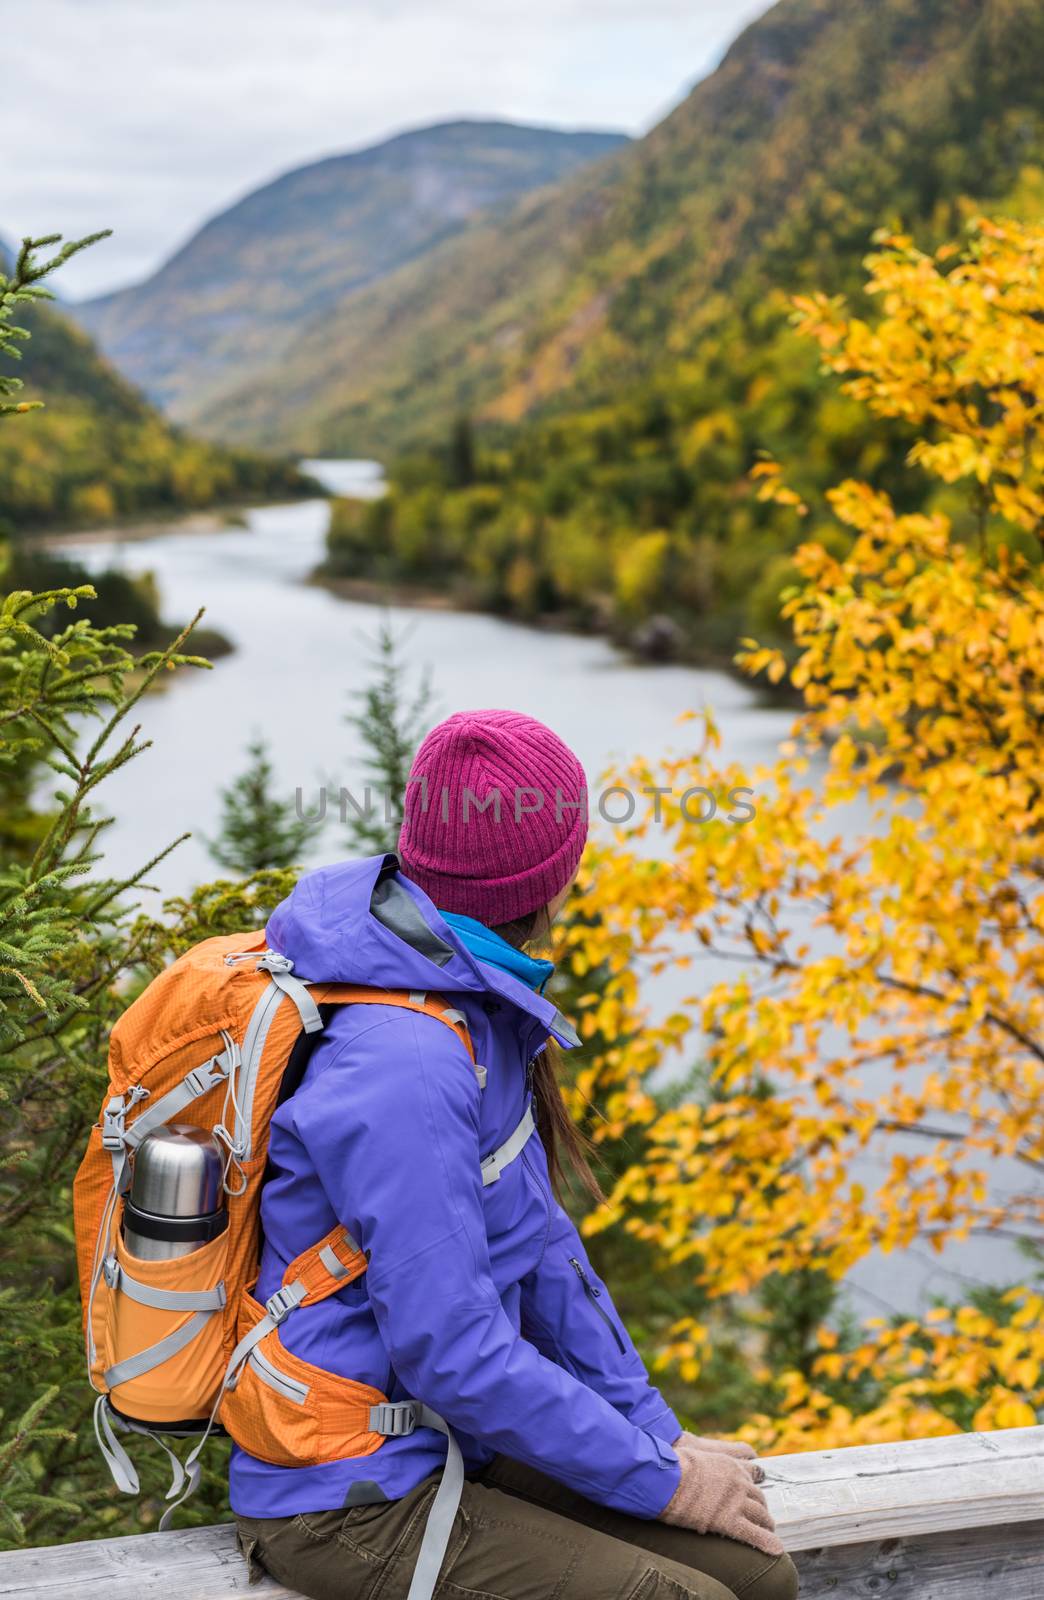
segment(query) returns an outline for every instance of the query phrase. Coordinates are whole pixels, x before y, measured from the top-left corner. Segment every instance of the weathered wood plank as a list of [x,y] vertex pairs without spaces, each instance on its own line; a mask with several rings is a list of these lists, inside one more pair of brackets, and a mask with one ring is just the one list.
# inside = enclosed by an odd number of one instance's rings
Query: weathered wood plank
[[[138,1600],[220,1600],[248,1593],[247,1571],[236,1544],[233,1524],[222,1525],[33,1549],[0,1555],[0,1594],[7,1600],[50,1600]],[[270,1580],[249,1588],[249,1594],[265,1600],[289,1600],[291,1592]]]
[[918,1538],[807,1551],[794,1555],[801,1577],[801,1600],[922,1600],[1040,1600],[1044,1593],[1044,1521],[999,1528],[979,1528]]
[[984,1461],[1020,1460],[1044,1454],[1044,1427],[1031,1426],[984,1433],[970,1432],[906,1441],[801,1453],[765,1458],[768,1465],[786,1462],[789,1478],[810,1483],[837,1476],[839,1471],[848,1476],[891,1468],[928,1470]]
[[[1001,1600],[1040,1600],[1044,1593],[1044,1427],[771,1458],[766,1462],[768,1495],[784,1541],[798,1556],[805,1600],[861,1600],[878,1595],[893,1600],[973,1600],[981,1594]],[[247,1574],[236,1547],[232,1524],[0,1553],[0,1597],[8,1600],[178,1600],[220,1600],[248,1593]],[[270,1580],[248,1590],[256,1600],[292,1600],[291,1593]]]
[[[974,1529],[910,1540],[895,1540],[802,1552],[796,1557],[802,1580],[802,1600],[865,1600],[876,1595],[899,1600],[1039,1600],[1044,1591],[1044,1523],[1025,1523],[1002,1529]],[[0,1572],[0,1592],[12,1600],[55,1600],[72,1594],[87,1600],[138,1596],[151,1600],[220,1600],[248,1594],[247,1575],[235,1546],[232,1528],[227,1525],[19,1553],[20,1576]],[[248,1590],[256,1600],[296,1600],[292,1593],[269,1579]]]
[[[1044,1521],[997,1529],[972,1529],[909,1540],[895,1540],[802,1552],[796,1557],[802,1579],[802,1600],[867,1600],[878,1595],[891,1600],[1038,1600],[1044,1593]],[[51,1600],[72,1595],[88,1600],[140,1596],[148,1600],[220,1600],[248,1594],[247,1574],[236,1549],[232,1528],[227,1525],[18,1553],[19,1577],[0,1569],[0,1593],[12,1600]],[[257,1600],[298,1600],[282,1586],[268,1579],[248,1591]]]
[[965,1434],[943,1438],[776,1457],[765,1461],[767,1499],[789,1550],[796,1551],[826,1545],[831,1547],[1036,1520],[1044,1516],[1044,1428],[1034,1427],[989,1434]]

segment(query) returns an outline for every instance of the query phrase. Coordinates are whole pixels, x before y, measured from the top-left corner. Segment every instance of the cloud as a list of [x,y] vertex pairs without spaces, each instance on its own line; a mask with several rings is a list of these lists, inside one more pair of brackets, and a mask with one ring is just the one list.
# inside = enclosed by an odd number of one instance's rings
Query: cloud
[[112,225],[116,237],[70,264],[62,286],[72,296],[92,294],[147,274],[206,218],[278,172],[328,154],[367,145],[401,129],[462,115],[644,132],[720,56],[729,39],[766,4],[760,0],[440,0],[294,0],[108,0],[35,0],[5,37],[5,93],[0,122],[6,148],[19,154],[5,171],[0,230],[6,237],[59,229],[69,236]]

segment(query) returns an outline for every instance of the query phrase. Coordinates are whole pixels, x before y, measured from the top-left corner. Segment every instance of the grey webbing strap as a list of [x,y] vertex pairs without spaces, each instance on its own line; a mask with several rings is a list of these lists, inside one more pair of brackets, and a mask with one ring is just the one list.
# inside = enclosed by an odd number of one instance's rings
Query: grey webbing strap
[[449,1426],[439,1414],[424,1404],[414,1401],[382,1402],[370,1409],[370,1429],[387,1437],[399,1437],[410,1434],[418,1427],[429,1427],[447,1438],[446,1463],[427,1519],[408,1594],[407,1600],[431,1600],[437,1584],[461,1498],[464,1478],[463,1463],[461,1452]]
[[[158,1433],[148,1430],[149,1437],[162,1449],[167,1456],[171,1466],[171,1483],[165,1497],[168,1501],[179,1497],[175,1503],[180,1504],[182,1499],[192,1492],[198,1482],[200,1471],[197,1465],[194,1477],[191,1466],[187,1470],[173,1448]],[[180,1493],[184,1488],[185,1494]]]
[[[319,1252],[319,1259],[328,1272],[337,1280],[346,1277],[354,1268],[343,1264],[337,1256],[330,1245],[324,1245]],[[358,1251],[359,1247],[352,1235],[347,1230],[343,1231],[343,1239],[353,1251]]]
[[272,980],[292,1001],[300,1014],[304,1032],[308,1034],[322,1031],[324,1024],[318,1007],[302,981],[287,973],[273,972],[271,976]]
[[446,1463],[429,1513],[406,1600],[431,1600],[436,1588],[462,1495],[464,1472],[461,1451],[447,1423],[435,1412],[424,1404],[417,1407],[417,1425],[431,1428],[443,1434],[447,1440]]
[[276,990],[273,995],[274,986],[270,984],[263,991],[253,1009],[242,1039],[241,1050],[245,1073],[249,1076],[253,1062],[260,1060],[274,1015],[281,991]]
[[535,1130],[535,1120],[531,1104],[516,1128],[506,1141],[483,1160],[480,1165],[483,1187],[487,1186],[497,1181],[506,1167],[517,1158]]
[[86,1338],[89,1361],[89,1367],[93,1367],[97,1354],[93,1328],[93,1312],[95,1297],[104,1272],[107,1251],[109,1246],[113,1218],[118,1198],[118,1193],[115,1185],[110,1191],[104,1206],[95,1243],[94,1259],[89,1287],[86,1320]]
[[133,1151],[154,1128],[169,1121],[194,1100],[227,1079],[232,1066],[226,1050],[200,1066],[190,1070],[178,1084],[140,1114],[124,1136],[126,1146]]
[[131,1178],[126,1145],[126,1132],[124,1124],[126,1105],[123,1095],[110,1098],[102,1112],[102,1145],[110,1155],[113,1177],[113,1195],[120,1195]]
[[130,1168],[128,1158],[128,1144],[125,1125],[126,1115],[140,1100],[148,1098],[148,1091],[139,1084],[130,1088],[127,1093],[110,1097],[103,1110],[101,1122],[101,1144],[110,1156],[113,1174],[113,1194],[119,1196],[130,1183]]
[[162,1289],[145,1284],[134,1278],[115,1260],[106,1263],[105,1278],[110,1288],[145,1306],[163,1310],[212,1312],[223,1309],[226,1303],[226,1294],[223,1282],[208,1290],[185,1291]]
[[[201,1473],[199,1458],[217,1420],[224,1395],[232,1384],[240,1367],[245,1363],[256,1345],[284,1320],[286,1316],[300,1304],[307,1294],[307,1286],[299,1280],[276,1291],[267,1301],[265,1315],[237,1344],[229,1360],[205,1430],[184,1461],[182,1469],[186,1477],[185,1487],[160,1518],[159,1531],[169,1531],[175,1511],[195,1492]],[[177,1492],[178,1485],[173,1485],[167,1499]]]
[[[94,1406],[94,1429],[99,1448],[117,1487],[122,1493],[135,1494],[140,1492],[139,1478],[127,1452],[116,1437],[112,1424],[112,1412],[106,1396],[101,1395]],[[194,1462],[186,1469],[172,1447],[156,1432],[144,1425],[137,1425],[129,1430],[147,1436],[165,1452],[171,1465],[171,1483],[165,1498],[169,1500],[178,1495],[177,1505],[191,1493],[199,1479],[199,1467]]]
[[103,1381],[110,1390],[131,1379],[138,1377],[176,1355],[183,1349],[202,1331],[213,1312],[197,1312],[183,1324],[162,1339],[133,1356],[111,1366],[103,1374]]
[[299,1305],[308,1292],[305,1284],[300,1280],[277,1291],[266,1301],[266,1314],[238,1342],[228,1362],[222,1388],[222,1394],[255,1346],[284,1320],[285,1316]]
[[201,1477],[199,1454],[209,1437],[212,1425],[212,1418],[199,1442],[182,1463],[173,1450],[154,1434],[150,1435],[165,1449],[172,1463],[173,1473],[172,1483],[165,1498],[172,1502],[164,1512],[158,1525],[158,1532],[169,1532],[174,1514],[181,1505],[195,1492]]
[[273,983],[292,1000],[300,1015],[304,1030],[307,1034],[322,1031],[324,1025],[318,1007],[309,993],[306,983],[292,975],[293,962],[276,952],[268,951],[257,960],[257,968],[268,972]]
[[95,1404],[93,1415],[94,1429],[99,1449],[108,1466],[114,1482],[122,1493],[137,1494],[140,1486],[137,1472],[127,1453],[115,1435],[110,1418],[111,1412],[106,1396],[101,1394]]
[[110,1151],[113,1176],[113,1193],[118,1196],[123,1194],[130,1187],[131,1173],[130,1163],[125,1147],[118,1151]]

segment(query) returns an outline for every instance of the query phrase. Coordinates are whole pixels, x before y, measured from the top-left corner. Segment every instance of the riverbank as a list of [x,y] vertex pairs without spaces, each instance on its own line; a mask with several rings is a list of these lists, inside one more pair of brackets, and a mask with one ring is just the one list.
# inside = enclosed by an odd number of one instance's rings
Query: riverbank
[[175,532],[180,535],[201,537],[219,533],[230,526],[243,526],[246,508],[238,506],[228,514],[212,511],[203,511],[187,514],[173,512],[168,516],[129,519],[125,522],[114,521],[97,527],[84,529],[60,528],[30,535],[22,542],[60,552],[66,546],[112,545],[122,543],[133,543],[161,536],[165,532]]
[[[667,665],[726,673],[749,685],[751,681],[736,665],[733,650],[710,647],[691,635],[667,614],[654,613],[623,628],[609,605],[595,599],[584,609],[557,608],[540,615],[517,614],[483,604],[480,597],[461,587],[451,590],[421,581],[345,575],[329,570],[329,527],[325,528],[320,559],[299,580],[321,588],[341,601],[407,610],[489,616],[544,636],[551,634],[603,639],[632,663],[654,666]],[[301,504],[300,496],[259,503],[241,498],[228,505],[197,511],[112,519],[103,526],[85,529],[53,528],[28,536],[33,543],[61,552],[63,546],[118,546],[151,541],[165,535],[203,538],[243,529],[254,511]],[[350,463],[308,458],[300,463],[301,481],[316,484],[317,497],[332,505],[353,503],[361,507],[384,498],[387,486],[379,462]],[[767,706],[795,709],[801,701],[788,684],[772,685],[762,681],[751,686]]]
[[[635,665],[677,667],[724,672],[750,685],[767,707],[795,708],[801,700],[787,685],[752,684],[729,653],[700,648],[669,618],[654,615],[624,632],[613,626],[612,618],[594,608],[584,613],[559,609],[541,616],[517,616],[492,610],[464,591],[453,592],[422,583],[329,574],[322,561],[296,580],[321,589],[341,601],[401,610],[487,616],[540,636],[551,634],[603,640]],[[166,538],[202,539],[244,531],[254,511],[297,507],[302,501],[296,498],[254,503],[243,501],[222,509],[133,518],[83,530],[55,529],[29,535],[22,543],[62,555],[71,548],[118,548]],[[198,653],[218,658],[236,648],[217,632],[213,650],[199,646]],[[378,498],[382,481],[376,473],[364,481],[365,498]],[[324,500],[337,497],[324,490]],[[322,463],[308,462],[305,467],[319,467]]]
[[309,500],[333,498],[322,484],[307,473],[301,477],[309,486],[299,494],[270,497],[248,498],[241,496],[202,509],[172,508],[131,514],[124,518],[108,518],[96,525],[50,524],[46,526],[27,528],[17,541],[26,545],[47,546],[133,543],[156,538],[165,533],[202,536],[247,527],[250,513],[263,508],[296,505]]
[[[132,536],[113,543],[113,532],[22,540],[12,543],[4,559],[4,577],[10,587],[35,592],[92,585],[95,598],[79,600],[78,611],[97,627],[132,626],[135,630],[126,647],[137,657],[165,649],[181,634],[191,617],[170,621],[163,613],[160,591],[150,571],[128,573],[122,560],[101,568],[85,561],[85,553],[96,547],[108,550],[162,536],[155,526],[139,525]],[[198,623],[184,646],[186,652],[214,662],[232,653],[235,645],[220,629]],[[39,617],[36,625],[50,637],[70,620],[63,607]],[[182,530],[188,537],[220,534],[220,525],[214,517],[199,517],[195,527]],[[246,526],[245,518],[239,517],[238,526]]]
[[[622,596],[603,563],[588,564],[587,579],[564,586],[553,581],[538,563],[499,545],[477,560],[473,543],[479,527],[439,526],[437,511],[423,498],[390,493],[383,477],[370,477],[362,491],[337,485],[332,498],[322,557],[311,576],[336,595],[352,599],[392,599],[399,604],[494,616],[540,630],[604,638],[634,661],[736,672],[734,657],[744,631],[739,614],[708,611],[705,604],[687,603],[682,571],[670,600],[643,602],[640,570]],[[772,702],[792,706],[798,702],[788,686],[765,687]],[[645,557],[636,546],[638,569]]]
[[320,566],[304,581],[341,599],[366,604],[415,610],[442,611],[465,611],[471,609],[458,603],[453,597],[418,585],[391,585],[379,580],[325,576]]
[[657,667],[670,666],[726,673],[749,686],[767,706],[796,710],[802,698],[788,683],[773,686],[764,681],[753,682],[738,666],[733,655],[696,648],[680,634],[667,631],[672,619],[653,616],[628,634],[620,634],[607,619],[599,623],[590,616],[558,610],[539,617],[511,616],[486,608],[464,593],[455,593],[418,583],[343,576],[327,573],[321,563],[304,581],[344,601],[414,611],[490,617],[541,636],[551,634],[604,640],[635,666]]

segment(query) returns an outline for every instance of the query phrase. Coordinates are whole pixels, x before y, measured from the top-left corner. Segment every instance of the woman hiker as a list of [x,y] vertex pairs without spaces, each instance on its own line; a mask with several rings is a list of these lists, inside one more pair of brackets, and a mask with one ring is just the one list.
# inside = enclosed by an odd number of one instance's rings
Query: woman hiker
[[234,1448],[230,1494],[247,1563],[313,1600],[396,1600],[428,1594],[504,1600],[792,1600],[798,1584],[757,1484],[762,1473],[749,1447],[687,1434],[655,1388],[556,1193],[565,1166],[595,1186],[554,1076],[557,1049],[578,1039],[544,992],[553,966],[528,951],[543,939],[570,891],[588,830],[586,782],[579,760],[551,730],[526,715],[495,710],[457,713],[435,728],[418,748],[407,793],[399,856],[346,863],[307,874],[268,922],[268,945],[292,959],[297,975],[436,997],[468,1031],[475,1058],[448,1019],[389,1004],[337,1006],[296,1091],[274,1114],[262,1212],[264,1244],[258,1294],[262,1301],[280,1285],[286,1265],[325,1229],[345,1225],[367,1254],[368,1271],[332,1297],[301,1309],[280,1331],[290,1356],[374,1387],[391,1401],[387,1436],[366,1454],[279,1467]]

